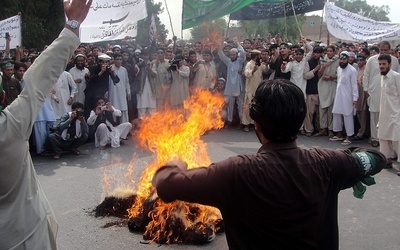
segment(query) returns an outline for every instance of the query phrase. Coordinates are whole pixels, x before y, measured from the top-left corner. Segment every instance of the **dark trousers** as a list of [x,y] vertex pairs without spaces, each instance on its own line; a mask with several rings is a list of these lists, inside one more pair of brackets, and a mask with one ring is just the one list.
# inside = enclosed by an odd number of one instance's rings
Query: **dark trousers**
[[60,154],[64,151],[68,151],[77,149],[77,148],[85,143],[88,138],[88,134],[82,134],[81,137],[71,140],[66,141],[57,133],[50,133],[48,137],[46,143],[46,149],[55,152],[56,154]]

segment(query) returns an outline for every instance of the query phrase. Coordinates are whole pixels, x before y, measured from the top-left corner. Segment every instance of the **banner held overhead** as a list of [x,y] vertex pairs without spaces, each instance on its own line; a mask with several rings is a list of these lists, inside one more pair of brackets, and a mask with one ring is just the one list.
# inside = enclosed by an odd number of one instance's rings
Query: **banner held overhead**
[[80,37],[82,42],[86,43],[106,41],[122,39],[128,36],[135,37],[137,34],[137,22],[142,19],[147,17],[146,0],[130,0],[120,1],[94,0],[87,17],[80,27]]
[[17,45],[21,45],[21,17],[18,15],[11,17],[0,21],[0,50],[5,50],[6,46],[6,40],[5,42],[6,32],[7,34],[7,31],[11,38],[10,47],[10,49],[15,49]]
[[362,41],[371,42],[378,42],[383,40],[387,41],[400,39],[400,23],[380,22],[376,21],[348,11],[340,8],[330,3],[326,3],[325,6],[326,19],[328,30],[332,35],[339,39],[353,41],[364,42]]
[[[182,23],[182,29],[187,29],[193,27],[198,26],[204,22],[208,22],[212,21],[239,10],[248,5],[252,3],[261,2],[265,2],[265,0],[183,0]],[[277,0],[271,0],[272,2]]]
[[[304,14],[310,12],[318,10],[322,10],[324,7],[324,0],[290,0],[286,1],[267,1],[256,3],[251,4],[231,14],[230,17],[231,20],[261,20],[279,18],[287,16],[291,16],[300,14]],[[292,7],[294,7],[294,12]]]

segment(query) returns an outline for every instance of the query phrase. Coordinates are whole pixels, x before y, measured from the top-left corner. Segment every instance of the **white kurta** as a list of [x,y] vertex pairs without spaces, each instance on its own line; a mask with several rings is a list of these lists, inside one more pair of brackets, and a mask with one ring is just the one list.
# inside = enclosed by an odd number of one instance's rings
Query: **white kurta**
[[[327,108],[333,104],[336,92],[336,90],[337,80],[324,80],[321,78],[318,83],[318,88],[319,100],[320,108]],[[334,60],[331,65],[327,67],[324,71],[325,76],[326,75],[335,76],[337,75],[337,69],[339,65],[339,60],[336,56],[331,59],[327,57],[323,58],[327,61]]]
[[207,89],[214,88],[215,82],[216,84],[217,74],[216,69],[214,64],[210,62],[209,64],[202,63],[198,65],[198,69],[195,75],[194,80],[194,85],[196,89]]
[[[108,144],[111,144],[111,147],[116,148],[120,146],[120,142],[121,138],[126,140],[127,134],[132,130],[132,123],[127,122],[122,123],[114,127],[107,119],[106,122],[99,125],[96,130],[95,135],[95,147],[102,147]],[[94,125],[98,116],[93,110],[92,110],[88,119],[87,122],[88,125]],[[113,114],[114,120],[122,115],[121,111],[113,107]]]
[[311,50],[300,62],[299,62],[295,60],[289,62],[286,66],[285,70],[281,72],[286,73],[291,72],[291,76],[290,81],[294,83],[296,85],[303,91],[305,97],[306,95],[306,88],[307,80],[305,80],[303,76],[305,65],[309,62],[307,61],[311,58],[312,52]]
[[[56,119],[60,119],[63,114],[71,111],[71,106],[67,104],[69,97],[74,98],[76,91],[77,87],[75,83],[71,74],[65,71],[60,75],[54,87],[55,93],[52,97],[52,98],[51,102],[55,113]],[[59,103],[58,103],[54,100],[56,97],[59,101]]]
[[[369,112],[379,112],[380,107],[381,87],[381,76],[378,59],[379,55],[375,55],[370,57],[367,62],[365,67],[363,79],[363,85],[364,91],[367,91],[369,95],[367,102],[369,106]],[[398,59],[392,56],[391,57],[391,69],[396,71],[399,66]]]
[[140,109],[147,109],[145,108],[154,109],[156,108],[156,97],[154,93],[152,91],[150,83],[148,77],[146,77],[145,83],[143,87],[143,91],[140,95],[140,93],[137,94],[137,108]]
[[381,76],[381,96],[380,111],[378,131],[378,138],[383,140],[398,141],[400,140],[400,74],[392,70],[390,70],[386,76]]
[[357,101],[358,97],[357,76],[357,70],[352,66],[348,64],[346,68],[342,69],[340,66],[337,71],[338,75],[336,93],[332,113],[337,114],[345,115],[346,116],[352,114],[354,109],[353,105],[353,101]]
[[70,30],[64,29],[59,36],[35,61],[25,74],[26,86],[16,100],[0,113],[0,127],[2,132],[0,135],[0,249],[56,249],[55,237],[57,233],[57,225],[54,214],[46,197],[39,183],[29,151],[28,143],[34,122],[50,90],[65,68],[69,59],[80,43],[79,38]]
[[84,68],[83,70],[78,69],[76,66],[69,70],[69,72],[74,80],[80,79],[81,81],[81,83],[76,83],[77,89],[77,91],[74,97],[74,102],[79,102],[83,104],[85,103],[85,94],[84,92],[86,88],[86,80],[85,75],[89,72],[88,68]]
[[127,97],[131,92],[129,82],[128,73],[126,69],[127,68],[122,67],[122,66],[118,68],[113,65],[111,66],[115,69],[115,74],[119,77],[120,81],[118,83],[114,84],[114,83],[110,78],[109,87],[109,99],[112,105],[118,109],[122,111],[126,111],[128,110],[127,101]]
[[184,101],[189,97],[189,79],[190,69],[188,66],[182,65],[179,69],[175,71],[171,71],[172,79],[172,81],[170,91],[170,102],[171,106],[183,105]]

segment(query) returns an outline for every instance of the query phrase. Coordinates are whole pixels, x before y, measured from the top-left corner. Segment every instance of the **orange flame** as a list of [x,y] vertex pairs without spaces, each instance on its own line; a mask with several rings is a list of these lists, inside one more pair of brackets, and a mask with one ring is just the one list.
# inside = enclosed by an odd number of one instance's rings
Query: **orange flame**
[[[224,99],[219,95],[214,95],[210,92],[206,90],[197,90],[194,95],[187,99],[184,104],[185,114],[180,110],[169,110],[156,113],[150,117],[143,118],[143,122],[137,135],[139,145],[155,153],[155,159],[144,171],[140,179],[137,191],[137,197],[134,205],[128,211],[130,219],[138,216],[143,210],[144,201],[152,196],[155,192],[154,188],[151,183],[154,173],[167,162],[173,159],[179,159],[186,162],[189,168],[195,168],[199,166],[208,166],[211,162],[207,152],[206,143],[201,140],[201,136],[207,131],[213,129],[219,129],[223,127],[223,122],[220,111],[222,110],[224,103]],[[150,214],[152,221],[148,224],[145,235],[152,241],[159,242],[160,239],[167,239],[166,243],[174,243],[179,239],[170,239],[172,232],[166,227],[167,219],[173,217],[180,218],[185,226],[187,228],[199,221],[203,223],[210,224],[214,221],[221,218],[219,211],[214,208],[198,205],[197,219],[189,219],[189,204],[183,202],[177,201],[167,204],[159,200]]]

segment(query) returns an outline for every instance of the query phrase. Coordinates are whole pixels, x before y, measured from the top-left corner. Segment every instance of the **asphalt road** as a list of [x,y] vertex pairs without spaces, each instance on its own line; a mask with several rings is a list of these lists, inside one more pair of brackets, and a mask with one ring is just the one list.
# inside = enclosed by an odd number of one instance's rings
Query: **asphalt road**
[[[130,138],[118,149],[108,148],[104,150],[95,149],[93,143],[84,144],[80,149],[82,154],[78,156],[72,155],[63,155],[59,161],[34,155],[33,159],[40,182],[53,208],[59,224],[59,228],[57,240],[59,249],[194,249],[227,249],[225,235],[218,235],[214,241],[202,246],[174,245],[141,244],[142,235],[129,232],[128,228],[124,226],[114,226],[106,228],[101,227],[115,218],[95,218],[90,212],[102,201],[105,191],[112,189],[118,184],[125,185],[132,185],[129,181],[137,181],[146,164],[151,162],[152,156],[150,152],[136,148],[134,141]],[[364,198],[360,200],[353,197],[351,189],[342,191],[339,198],[339,213],[340,249],[364,250],[371,249],[399,249],[400,241],[399,229],[400,225],[400,201],[399,196],[400,180],[396,173],[399,166],[395,165],[395,169],[383,170],[375,179],[377,184],[368,188]],[[218,161],[233,155],[247,153],[255,153],[260,145],[253,131],[248,133],[231,128],[210,132],[202,137],[207,143],[210,156],[213,161]],[[339,149],[345,149],[339,142],[331,142],[327,138],[299,136],[297,143],[303,147],[319,147]],[[123,176],[131,159],[134,159],[132,177],[127,179]],[[104,187],[102,179],[105,170],[114,184],[109,187]],[[370,147],[365,141],[353,142],[352,146],[359,146]]]

